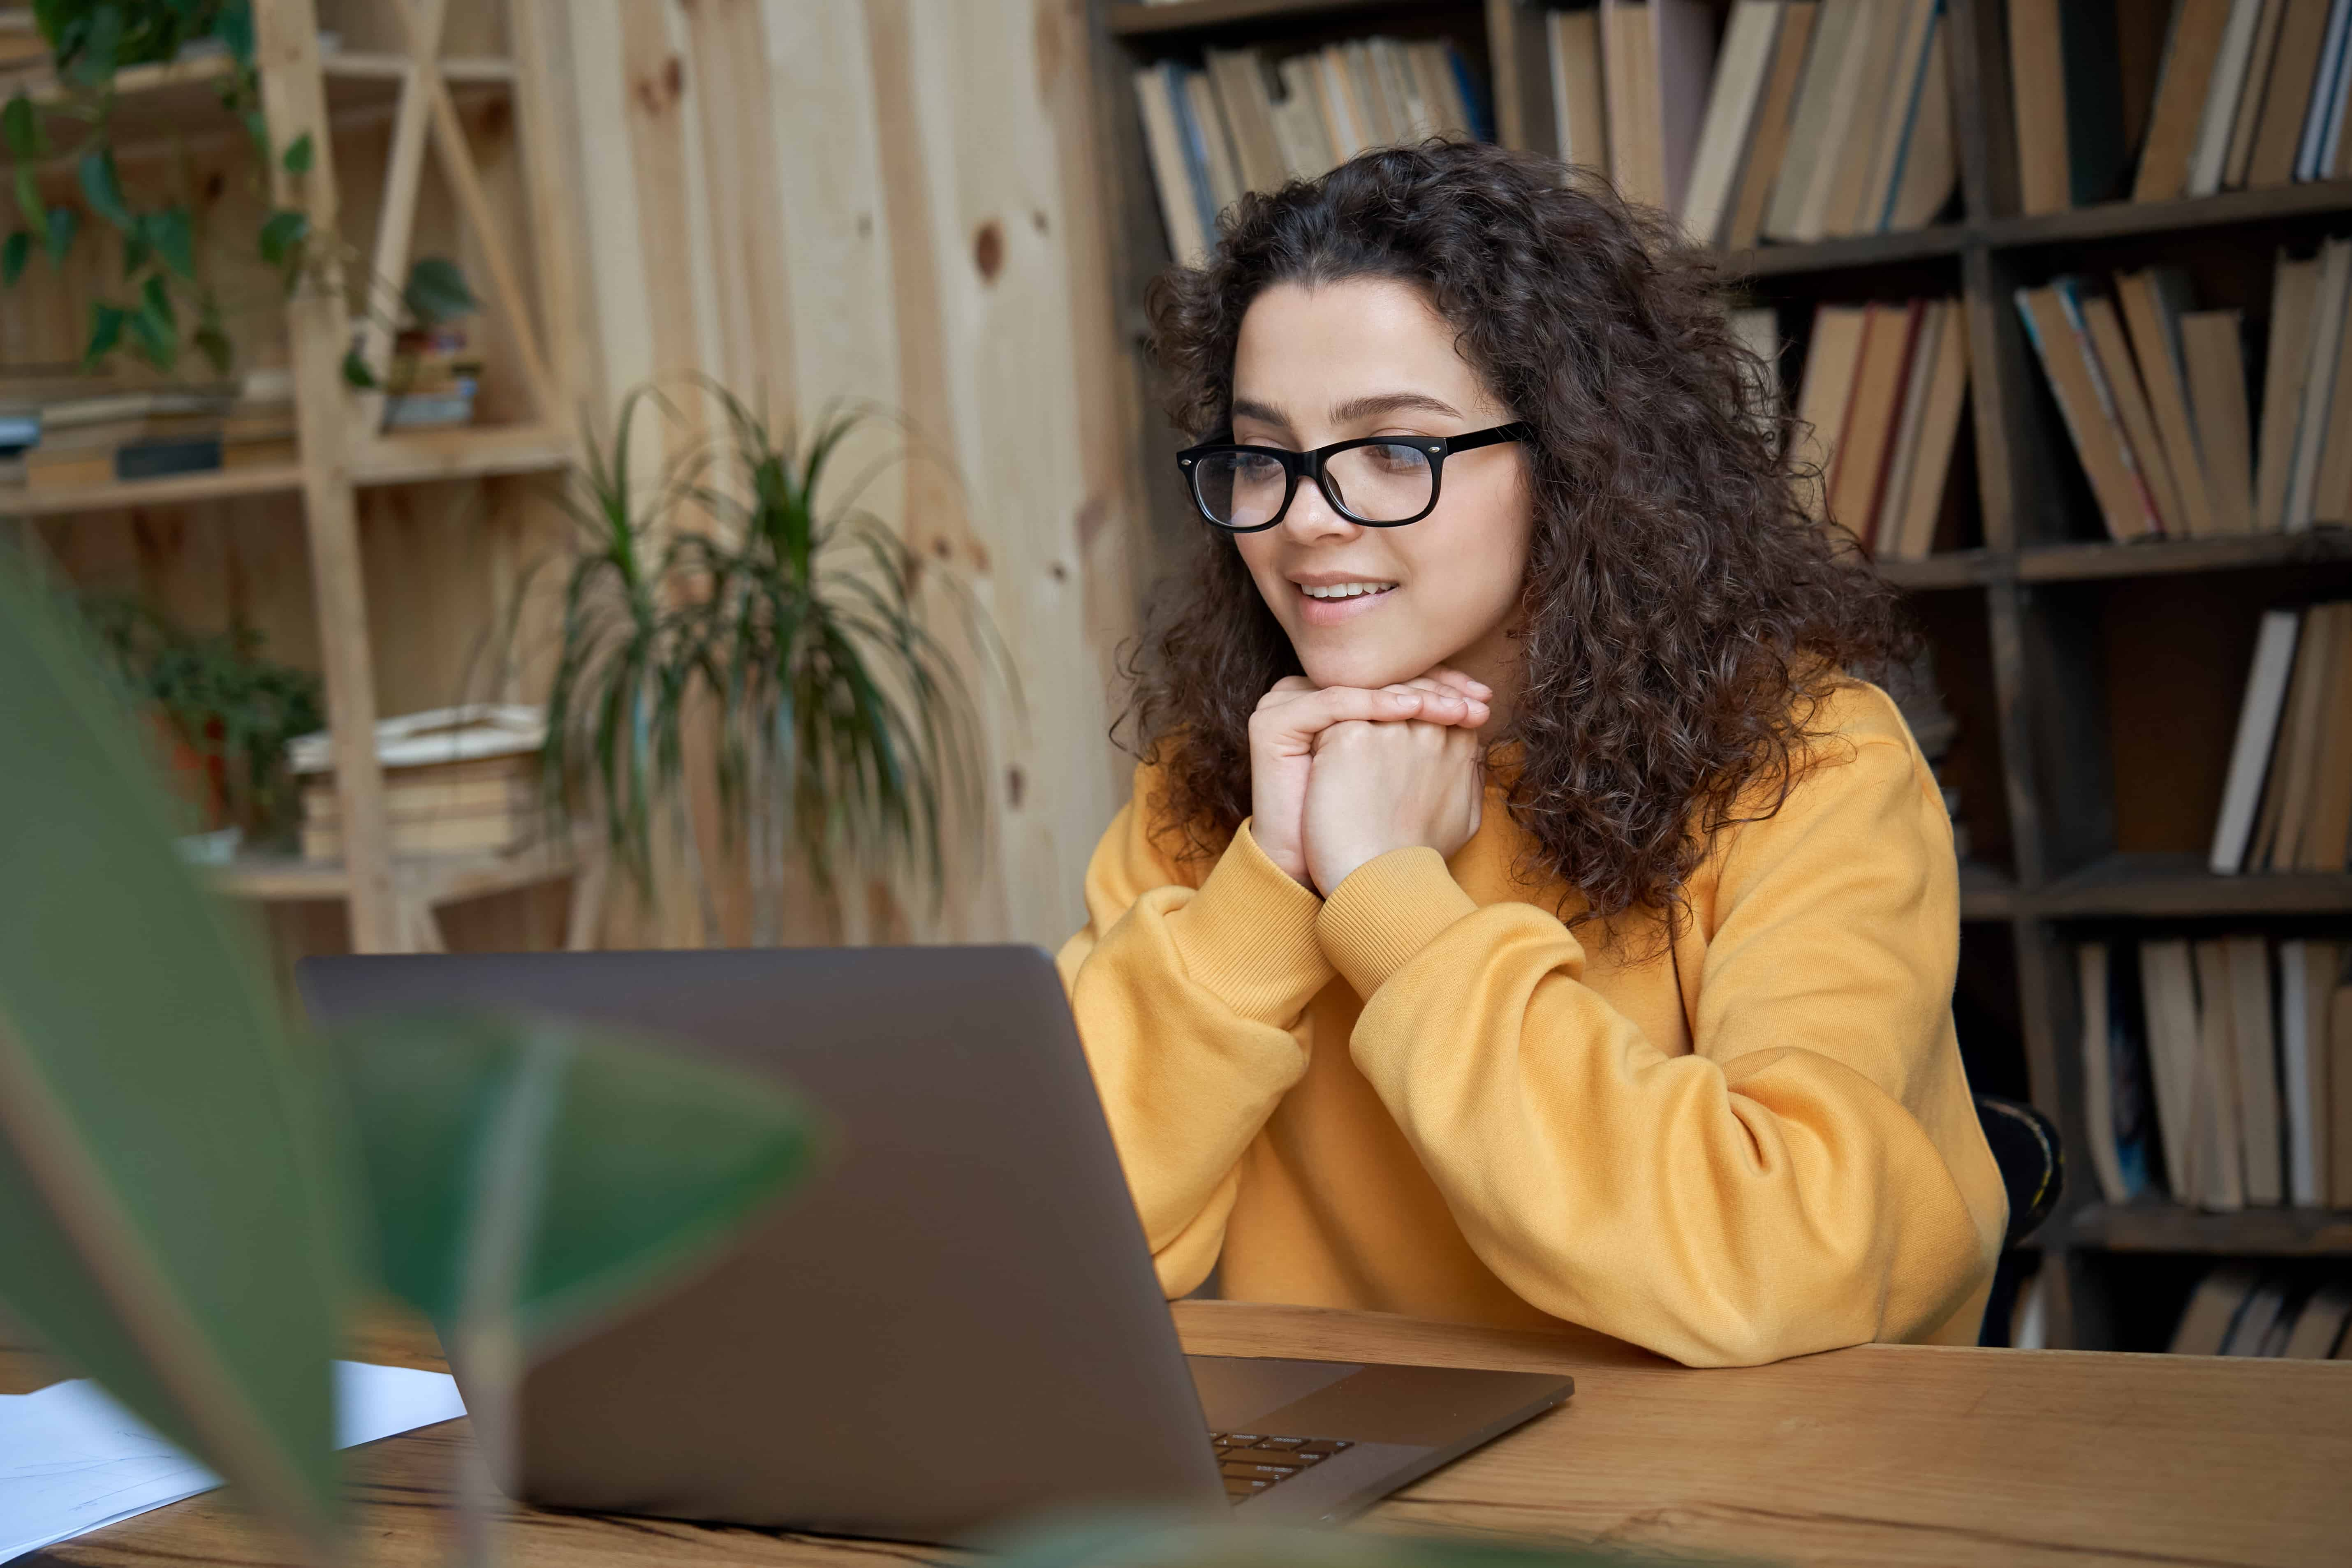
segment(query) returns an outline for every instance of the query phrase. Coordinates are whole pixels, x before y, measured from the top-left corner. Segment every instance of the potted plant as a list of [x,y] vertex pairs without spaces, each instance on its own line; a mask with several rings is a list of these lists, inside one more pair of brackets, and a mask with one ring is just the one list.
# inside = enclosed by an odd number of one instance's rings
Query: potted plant
[[87,619],[131,693],[149,713],[170,758],[178,792],[215,845],[276,837],[291,824],[298,798],[284,759],[287,741],[321,727],[320,682],[317,674],[263,657],[261,633],[241,624],[211,637],[192,634],[133,599],[94,595],[83,604]]
[[[849,438],[882,418],[875,410],[836,405],[803,434],[782,428],[725,389],[701,382],[725,415],[720,434],[639,487],[629,465],[632,429],[647,401],[667,411],[667,401],[642,388],[625,400],[610,447],[590,441],[586,468],[565,503],[579,529],[567,576],[543,765],[561,810],[597,814],[614,854],[648,890],[656,824],[674,835],[709,936],[718,929],[683,778],[696,744],[708,746],[726,841],[748,851],[754,942],[780,940],[786,869],[800,866],[832,915],[851,873],[944,887],[952,826],[983,820],[978,700],[965,665],[1013,687],[998,637],[965,586],[946,569],[928,570],[880,520],[856,504],[862,482],[835,489],[832,468]],[[941,606],[953,625],[934,627]],[[711,719],[697,729],[698,704]]]

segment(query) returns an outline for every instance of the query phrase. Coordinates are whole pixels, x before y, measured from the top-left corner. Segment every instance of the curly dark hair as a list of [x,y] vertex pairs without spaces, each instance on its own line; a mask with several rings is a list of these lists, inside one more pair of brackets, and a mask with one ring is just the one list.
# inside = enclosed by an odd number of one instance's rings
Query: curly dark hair
[[[1460,350],[1496,395],[1535,432],[1526,444],[1534,510],[1530,556],[1514,630],[1523,685],[1509,732],[1507,810],[1533,841],[1517,874],[1580,891],[1589,922],[1636,909],[1679,915],[1682,887],[1721,828],[1776,812],[1812,750],[1810,725],[1831,692],[1852,677],[1881,678],[1908,661],[1916,635],[1895,592],[1857,565],[1853,541],[1808,519],[1797,487],[1820,475],[1792,457],[1794,419],[1758,413],[1763,363],[1729,329],[1724,282],[1707,256],[1683,244],[1664,215],[1625,203],[1599,175],[1489,144],[1436,141],[1362,154],[1318,179],[1243,197],[1220,222],[1221,246],[1202,268],[1171,268],[1147,293],[1153,352],[1177,426],[1203,441],[1229,432],[1234,350],[1244,310],[1269,286],[1380,277],[1414,284],[1457,330]],[[1229,538],[1202,523],[1197,562],[1141,643],[1126,722],[1161,784],[1145,807],[1187,860],[1218,853],[1250,809],[1247,721],[1260,695],[1301,665]]]

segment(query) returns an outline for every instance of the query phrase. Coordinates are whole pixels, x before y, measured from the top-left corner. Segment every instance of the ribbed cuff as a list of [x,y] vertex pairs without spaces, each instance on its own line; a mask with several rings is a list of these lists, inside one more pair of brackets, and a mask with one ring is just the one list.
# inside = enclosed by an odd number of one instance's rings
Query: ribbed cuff
[[1324,904],[1315,924],[1322,951],[1361,998],[1368,1000],[1385,980],[1452,925],[1479,907],[1451,876],[1442,855],[1426,846],[1396,850],[1371,860],[1347,876]]
[[1323,904],[1315,893],[1284,873],[1256,844],[1245,820],[1196,894],[1171,921],[1170,930],[1189,977],[1223,999],[1235,1012],[1286,1027],[1334,976],[1316,933],[1316,918]]

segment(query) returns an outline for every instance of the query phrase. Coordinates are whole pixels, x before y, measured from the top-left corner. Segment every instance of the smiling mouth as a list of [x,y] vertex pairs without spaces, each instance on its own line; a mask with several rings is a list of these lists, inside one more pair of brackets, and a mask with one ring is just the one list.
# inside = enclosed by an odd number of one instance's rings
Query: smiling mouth
[[1360,581],[1322,586],[1298,585],[1300,592],[1312,600],[1339,600],[1385,593],[1392,591],[1399,585],[1393,582]]

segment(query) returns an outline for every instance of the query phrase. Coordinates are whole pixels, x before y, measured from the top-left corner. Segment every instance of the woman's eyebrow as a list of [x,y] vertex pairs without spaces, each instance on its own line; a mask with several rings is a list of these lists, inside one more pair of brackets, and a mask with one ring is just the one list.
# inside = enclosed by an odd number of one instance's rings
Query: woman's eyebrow
[[1289,422],[1286,414],[1271,405],[1243,398],[1235,398],[1229,408],[1231,420],[1250,419],[1267,425],[1286,429],[1289,429]]
[[1360,396],[1334,405],[1330,412],[1332,423],[1339,425],[1349,424],[1379,415],[1402,412],[1423,412],[1460,418],[1460,411],[1435,397],[1414,392],[1394,392]]

